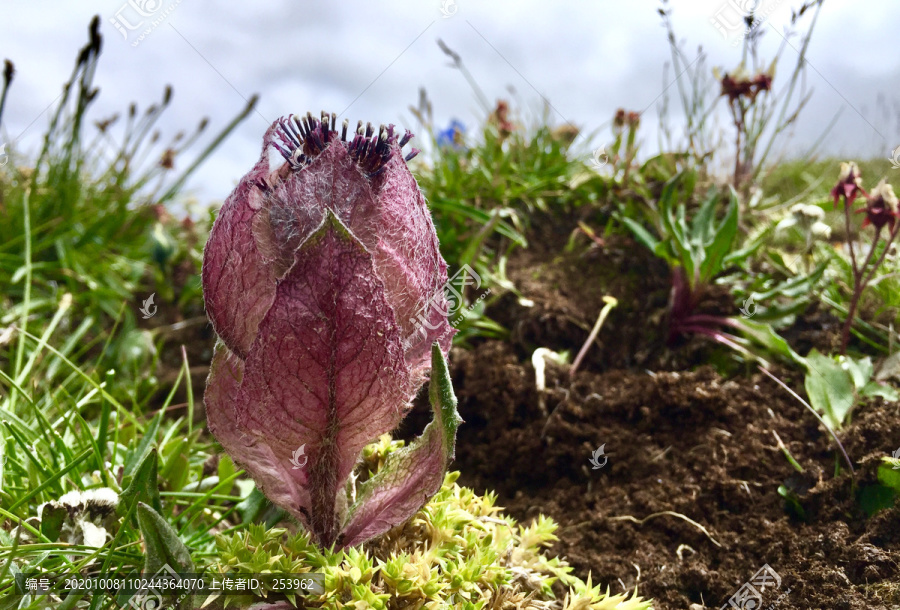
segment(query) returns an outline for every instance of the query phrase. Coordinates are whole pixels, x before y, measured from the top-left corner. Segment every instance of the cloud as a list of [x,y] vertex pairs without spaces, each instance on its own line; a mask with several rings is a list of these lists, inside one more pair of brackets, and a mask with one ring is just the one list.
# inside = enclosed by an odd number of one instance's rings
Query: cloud
[[[550,119],[558,124],[568,120],[588,131],[600,129],[598,141],[608,137],[608,122],[617,107],[648,111],[641,131],[645,154],[655,150],[657,99],[667,84],[662,78],[670,53],[659,15],[651,4],[601,2],[561,5],[533,0],[504,0],[490,3],[456,0],[456,14],[443,19],[440,0],[419,3],[346,1],[340,4],[281,0],[264,4],[180,1],[168,15],[136,48],[109,21],[125,2],[104,0],[87,9],[75,2],[48,7],[22,0],[7,3],[0,29],[5,55],[16,63],[17,77],[9,96],[3,124],[3,139],[14,140],[37,118],[15,147],[35,151],[49,119],[41,112],[59,95],[62,82],[67,79],[93,12],[101,14],[105,39],[97,80],[101,90],[93,119],[125,111],[132,100],[144,107],[157,100],[168,83],[176,93],[162,125],[168,136],[195,125],[202,116],[211,117],[210,136],[240,111],[251,94],[260,93],[258,112],[241,125],[189,184],[203,201],[222,200],[257,157],[266,122],[291,112],[345,111],[346,118],[417,125],[406,108],[417,101],[419,87],[425,87],[434,105],[436,123],[443,126],[454,116],[471,125],[484,117],[473,90],[435,44],[438,37],[459,53],[491,104],[514,93],[529,114],[540,114],[543,95],[552,106]],[[825,153],[884,156],[900,142],[900,117],[874,108],[878,92],[888,92],[886,106],[897,103],[882,83],[896,83],[900,74],[900,57],[891,52],[893,0],[868,0],[866,12],[846,3],[826,3],[810,47],[808,83],[816,92],[794,129],[795,139],[788,151],[802,152],[821,135],[822,128],[844,106],[833,136],[824,143]],[[741,53],[725,41],[709,20],[723,2],[715,0],[675,4],[672,19],[691,54],[701,44],[710,57],[709,66],[734,67]],[[767,0],[777,3],[765,27],[760,53],[769,58],[783,41],[781,31],[791,18],[789,1]],[[784,84],[796,54],[788,47],[776,78],[776,88]],[[681,122],[676,96],[669,105],[672,122]],[[853,42],[845,40],[848,23],[853,23]],[[177,159],[181,169],[188,159]]]

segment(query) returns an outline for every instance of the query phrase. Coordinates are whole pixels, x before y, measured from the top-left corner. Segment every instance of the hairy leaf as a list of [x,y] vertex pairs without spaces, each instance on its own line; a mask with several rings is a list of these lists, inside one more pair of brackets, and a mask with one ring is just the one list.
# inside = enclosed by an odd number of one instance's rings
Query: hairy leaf
[[342,529],[341,546],[352,546],[380,534],[405,521],[418,511],[441,487],[449,461],[454,457],[456,432],[461,420],[456,409],[457,401],[453,391],[446,362],[438,344],[434,344],[432,351],[432,376],[428,392],[435,419],[428,424],[421,436],[411,445],[391,454],[380,471],[361,485],[356,503],[351,507],[348,521]]
[[[400,150],[412,134],[397,138],[392,126],[376,131],[370,126],[347,139],[347,123],[338,133],[334,115],[323,114],[321,122],[314,117],[279,119],[267,133],[262,157],[233,192],[217,219],[205,253],[203,280],[207,310],[221,339],[212,364],[205,401],[210,429],[236,462],[248,472],[264,495],[306,525],[316,542],[327,547],[336,541],[347,513],[346,484],[365,445],[398,425],[431,367],[431,345],[446,355],[455,331],[448,321],[447,273],[427,206]],[[279,153],[286,162],[272,164],[272,153]],[[416,466],[406,469],[413,478],[423,469]]]

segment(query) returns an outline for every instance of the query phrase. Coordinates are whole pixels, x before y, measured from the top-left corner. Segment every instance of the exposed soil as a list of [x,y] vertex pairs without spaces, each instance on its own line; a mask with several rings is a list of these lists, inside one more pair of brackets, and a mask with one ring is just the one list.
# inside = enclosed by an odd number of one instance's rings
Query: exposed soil
[[[767,563],[781,578],[780,589],[766,589],[762,605],[742,608],[900,609],[900,505],[866,518],[855,496],[874,481],[878,460],[900,444],[900,405],[878,400],[859,406],[853,422],[839,434],[857,470],[855,489],[829,435],[808,411],[754,367],[731,366],[727,379],[706,363],[729,361],[730,355],[700,337],[670,347],[663,342],[669,283],[667,267],[629,239],[613,238],[601,247],[579,239],[571,252],[564,252],[571,225],[550,220],[538,222],[529,249],[516,252],[507,270],[526,302],[510,293],[491,305],[487,313],[511,331],[509,341],[481,340],[470,350],[455,348],[451,354],[452,374],[464,425],[460,427],[454,467],[462,472],[459,484],[499,493],[499,504],[520,521],[544,513],[561,524],[553,551],[566,557],[578,576],[608,585],[613,593],[638,589],[641,596],[655,598],[657,609],[720,608]],[[162,359],[161,380],[181,366],[180,343],[187,345],[195,396],[201,395],[213,336],[208,326],[190,321],[183,327],[176,326]],[[538,394],[531,357],[537,347],[578,352],[608,294],[620,300],[573,380],[564,368],[548,364],[546,392]],[[814,345],[831,352],[839,327],[828,313],[814,308],[783,333],[801,354]],[[406,439],[418,433],[430,418],[429,407],[420,401],[400,431]],[[805,520],[788,511],[777,489],[782,483],[799,492]],[[733,315],[738,308],[725,293],[708,295],[711,311]],[[777,445],[776,433],[806,472],[801,475],[791,466]],[[774,371],[793,388],[802,390],[802,378],[788,370]],[[597,447],[604,445],[607,462],[595,470],[589,461]],[[153,319],[153,326],[181,321],[167,314]]]
[[[454,351],[453,376],[465,425],[460,427],[455,468],[463,472],[459,482],[480,491],[495,490],[509,513],[523,521],[542,513],[560,522],[559,541],[554,550],[567,557],[578,574],[622,592],[638,585],[641,595],[655,598],[658,608],[720,607],[766,563],[783,579],[779,593],[764,597],[766,606],[790,587],[779,608],[890,608],[900,606],[900,506],[866,519],[856,503],[847,474],[834,478],[835,455],[830,438],[807,411],[764,375],[724,380],[708,366],[692,372],[582,371],[571,384],[565,371],[554,369],[548,373],[547,418],[541,412],[531,364],[520,362],[509,345],[492,340],[470,352]],[[898,404],[863,406],[841,438],[855,465],[859,486],[873,483],[878,459],[897,443]],[[773,430],[805,470],[812,487],[801,500],[808,522],[790,517],[776,489],[798,476],[778,448]],[[602,443],[609,462],[594,470],[588,459]],[[669,514],[655,517],[641,525],[618,517],[642,519],[665,510],[682,514],[700,525]]]
[[[875,401],[859,406],[854,421],[839,434],[856,468],[856,489],[830,437],[811,414],[768,377],[748,367],[725,379],[707,364],[723,354],[703,338],[670,349],[661,343],[668,287],[667,269],[626,239],[563,255],[561,234],[532,241],[548,244],[546,253],[532,247],[510,261],[510,277],[532,306],[524,307],[510,294],[487,312],[511,330],[511,341],[483,341],[471,350],[454,349],[451,355],[453,379],[465,424],[460,427],[454,467],[462,472],[460,484],[499,493],[499,504],[517,519],[528,520],[541,512],[560,522],[559,541],[553,550],[567,557],[578,576],[609,585],[613,593],[637,589],[660,609],[720,608],[766,564],[781,577],[780,589],[766,589],[761,606],[738,605],[743,608],[900,609],[900,505],[866,518],[855,495],[874,482],[880,458],[900,444],[900,404]],[[546,391],[539,396],[530,357],[537,346],[577,353],[601,307],[604,293],[620,299],[574,380],[564,368],[548,364]],[[830,346],[837,328],[825,313],[812,311],[788,332],[803,354],[813,345]],[[777,489],[783,483],[799,492],[805,520],[788,511]],[[403,429],[409,437],[429,418],[427,405],[419,404]],[[802,394],[802,377],[785,369],[775,373]],[[802,476],[792,467],[778,447],[777,435],[804,469]],[[608,461],[600,468],[591,468],[592,453],[603,444]]]

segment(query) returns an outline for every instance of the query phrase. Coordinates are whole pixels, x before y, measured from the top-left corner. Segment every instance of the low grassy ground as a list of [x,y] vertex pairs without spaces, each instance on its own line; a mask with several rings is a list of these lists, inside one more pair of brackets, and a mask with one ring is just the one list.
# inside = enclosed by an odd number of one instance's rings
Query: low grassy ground
[[[555,538],[547,524],[526,526],[541,511],[561,522],[557,550],[571,559],[578,579],[657,598],[657,608],[718,607],[766,562],[780,572],[792,590],[779,607],[886,608],[900,605],[896,501],[900,486],[884,459],[900,442],[898,404],[852,386],[815,403],[845,446],[856,472],[852,477],[827,428],[756,368],[762,361],[805,397],[811,373],[789,355],[836,354],[854,285],[844,241],[849,234],[830,197],[842,160],[786,161],[762,173],[759,198],[741,197],[739,228],[696,310],[708,317],[737,319],[748,296],[759,295],[758,335],[734,333],[743,351],[696,331],[672,336],[671,290],[676,264],[647,250],[623,217],[652,232],[667,180],[694,171],[698,185],[680,200],[693,218],[712,179],[683,155],[664,155],[638,163],[623,151],[601,170],[569,146],[572,137],[549,125],[505,127],[495,114],[482,127],[412,166],[433,212],[444,255],[452,270],[469,264],[484,278],[457,335],[453,369],[465,425],[459,435],[460,482],[482,494],[492,489],[524,525],[508,543],[560,580],[553,591],[563,599],[565,572],[540,553]],[[191,170],[251,111],[252,103],[210,138],[205,124],[177,142],[154,143],[152,133],[169,100],[127,114],[123,140],[112,138],[109,124],[86,125],[99,44],[92,41],[85,48],[37,158],[11,157],[0,169],[0,395],[0,608],[43,607],[11,596],[19,572],[134,572],[146,567],[147,531],[136,518],[136,498],[155,506],[188,551],[195,570],[220,570],[250,536],[268,555],[243,562],[255,569],[279,553],[284,513],[268,503],[207,433],[201,399],[215,338],[204,316],[199,270],[215,207],[182,218],[172,215]],[[889,253],[860,302],[848,353],[852,363],[875,363],[877,380],[891,386],[897,378],[894,329],[900,305],[895,255]],[[41,504],[104,486],[124,493],[120,508],[87,527],[83,511],[73,509],[58,523],[37,519]],[[535,349],[546,348],[572,359],[586,339],[607,294],[619,302],[574,378],[562,364],[549,365],[546,390],[534,387]],[[362,607],[389,604],[362,591],[385,575],[363,578],[350,570],[370,560],[353,554],[335,560],[304,547],[289,557],[348,573]],[[814,241],[778,227],[798,202],[820,207],[832,238]],[[867,189],[883,176],[897,180],[887,160],[858,161]],[[491,514],[490,504],[448,484],[445,499]],[[111,607],[113,598],[72,594],[58,608]],[[586,467],[592,451],[606,439],[611,465],[600,476]],[[855,213],[849,235],[857,248],[867,247],[873,236]],[[400,434],[410,438],[425,424],[417,410]],[[483,576],[456,574],[455,594],[476,595],[460,584]],[[674,521],[645,521],[651,514],[678,513]],[[833,404],[849,400],[855,411],[836,413]],[[726,217],[725,197],[708,222]],[[832,545],[807,568],[819,545]],[[373,542],[372,553],[391,541]]]

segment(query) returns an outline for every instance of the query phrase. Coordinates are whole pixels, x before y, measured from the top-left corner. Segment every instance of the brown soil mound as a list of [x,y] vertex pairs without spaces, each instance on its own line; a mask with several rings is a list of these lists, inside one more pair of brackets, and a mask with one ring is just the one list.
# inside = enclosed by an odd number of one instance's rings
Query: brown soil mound
[[[780,588],[766,590],[761,605],[740,607],[792,609],[900,609],[900,505],[867,518],[856,499],[861,490],[875,483],[879,461],[900,443],[900,405],[877,400],[859,406],[854,419],[839,435],[856,467],[855,486],[830,437],[812,415],[770,379],[751,366],[732,366],[733,376],[725,379],[706,363],[730,360],[730,355],[700,337],[671,348],[663,343],[668,284],[667,269],[629,240],[612,240],[603,248],[580,248],[562,255],[562,233],[533,241],[552,245],[520,252],[510,263],[510,275],[530,307],[509,294],[487,312],[510,330],[510,341],[481,341],[471,350],[454,349],[451,355],[453,379],[465,424],[460,427],[454,468],[462,472],[460,484],[499,493],[499,504],[521,521],[543,512],[561,523],[555,551],[567,557],[579,576],[609,585],[613,593],[638,587],[642,596],[655,598],[657,609],[720,608],[766,564],[782,578]],[[601,308],[605,293],[620,299],[574,380],[564,368],[548,364],[546,391],[539,396],[530,356],[537,347],[577,352]],[[804,354],[811,345],[830,345],[837,325],[822,323],[824,312],[812,311],[785,333]],[[788,511],[777,489],[782,484],[798,491],[805,521]],[[428,406],[420,403],[402,429],[410,437],[430,418]],[[775,373],[802,394],[803,378],[783,369]],[[806,472],[798,474],[778,448],[779,437]],[[591,466],[592,453],[603,444],[607,462],[598,469]]]

